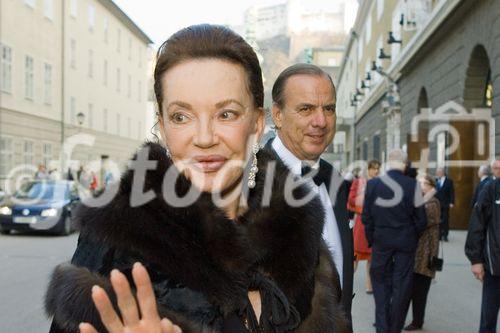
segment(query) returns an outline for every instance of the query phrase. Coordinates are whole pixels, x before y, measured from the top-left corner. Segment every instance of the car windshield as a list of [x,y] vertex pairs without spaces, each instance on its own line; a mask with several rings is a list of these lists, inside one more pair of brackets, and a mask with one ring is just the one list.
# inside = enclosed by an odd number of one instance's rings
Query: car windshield
[[20,190],[15,193],[14,197],[20,199],[33,199],[56,200],[63,200],[69,196],[69,189],[66,183],[35,182],[34,182],[30,182],[22,186]]

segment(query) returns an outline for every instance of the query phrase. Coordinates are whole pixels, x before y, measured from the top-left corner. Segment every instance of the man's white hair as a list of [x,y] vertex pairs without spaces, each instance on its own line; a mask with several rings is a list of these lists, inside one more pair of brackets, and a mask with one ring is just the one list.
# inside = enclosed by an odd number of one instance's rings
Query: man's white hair
[[496,157],[492,159],[490,163],[490,167],[493,169],[495,162],[499,161],[500,163],[500,158],[498,157]]
[[408,160],[407,155],[402,149],[394,149],[389,152],[388,157],[388,161],[387,161],[389,169],[395,169],[403,171],[405,170],[407,163]]
[[488,165],[481,165],[479,168],[479,173],[483,175],[488,176],[491,172],[490,170],[490,166]]

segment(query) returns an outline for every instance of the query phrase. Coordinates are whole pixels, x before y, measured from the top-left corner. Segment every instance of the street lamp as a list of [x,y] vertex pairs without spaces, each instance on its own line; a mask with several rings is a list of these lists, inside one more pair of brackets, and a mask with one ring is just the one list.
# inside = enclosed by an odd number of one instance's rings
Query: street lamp
[[383,48],[380,48],[379,51],[379,57],[377,58],[382,59],[391,59],[391,56],[385,53]]

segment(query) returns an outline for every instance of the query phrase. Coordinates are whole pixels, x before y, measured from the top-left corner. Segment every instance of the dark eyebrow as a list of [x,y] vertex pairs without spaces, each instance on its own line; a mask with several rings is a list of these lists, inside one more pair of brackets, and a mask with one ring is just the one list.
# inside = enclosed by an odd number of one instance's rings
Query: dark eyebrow
[[192,106],[188,103],[187,103],[180,101],[173,101],[167,105],[167,110],[171,108],[172,106],[176,105],[181,107],[184,108],[191,110],[192,108]]
[[240,107],[245,108],[243,104],[242,104],[238,101],[234,99],[228,99],[221,101],[215,104],[215,107],[219,109],[224,107],[232,103],[238,104]]
[[323,108],[327,108],[332,107],[330,108],[336,109],[336,104],[334,103],[329,103],[331,104],[327,104],[323,106]]
[[298,104],[296,108],[308,107],[309,108],[316,108],[317,106],[313,104],[309,103],[301,103],[299,104]]

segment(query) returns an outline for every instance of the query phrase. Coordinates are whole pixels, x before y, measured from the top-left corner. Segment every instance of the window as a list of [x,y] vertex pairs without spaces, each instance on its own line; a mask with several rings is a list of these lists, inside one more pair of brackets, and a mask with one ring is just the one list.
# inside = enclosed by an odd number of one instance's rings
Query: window
[[93,77],[93,50],[90,49],[88,52],[88,77],[91,78]]
[[380,20],[383,13],[384,7],[384,0],[377,0],[377,20]]
[[109,21],[107,17],[105,18],[104,19],[104,41],[107,45],[108,42],[109,28]]
[[25,0],[24,3],[29,6],[33,8],[35,8],[36,2],[35,0]]
[[132,39],[133,38],[129,37],[128,44],[128,60],[131,60],[132,58],[131,54],[132,52]]
[[75,18],[77,17],[78,1],[79,0],[71,0],[70,6],[70,10],[71,16]]
[[331,67],[337,66],[337,59],[335,58],[329,58],[327,62],[327,66],[333,66]]
[[34,98],[34,61],[32,57],[26,55],[25,60],[25,98],[31,100],[35,99]]
[[76,68],[76,41],[75,39],[71,39],[70,44],[70,65],[72,68]]
[[121,80],[121,72],[119,68],[117,68],[116,73],[116,91],[119,92],[120,92],[121,88],[120,82]]
[[381,135],[377,134],[373,137],[373,158],[379,160],[381,160],[380,155],[380,136]]
[[13,154],[13,145],[12,138],[4,137],[0,137],[0,176],[7,176],[10,171],[12,166]]
[[109,110],[105,109],[103,111],[103,130],[104,132],[108,132],[108,111]]
[[491,77],[491,69],[488,73],[486,82],[486,86],[484,98],[483,105],[489,108],[491,108],[493,103],[493,87]]
[[52,65],[45,63],[44,68],[44,103],[48,105],[52,104]]
[[23,154],[24,164],[29,165],[33,165],[33,145],[34,145],[33,141],[25,140],[24,143],[24,147]]
[[70,100],[70,122],[71,124],[75,124],[76,122],[76,101],[75,97],[71,97]]
[[138,83],[138,102],[141,102],[142,98],[142,83],[140,80]]
[[89,103],[88,108],[88,126],[91,130],[93,127],[93,104],[91,103]]
[[47,167],[51,166],[50,165],[50,161],[52,160],[52,144],[50,143],[45,143],[43,144],[42,153],[42,163]]
[[142,132],[143,128],[142,127],[142,122],[140,121],[138,122],[138,126],[137,135],[139,140],[143,139],[142,138],[142,134],[143,136]]
[[12,52],[11,48],[5,45],[0,44],[1,52],[1,64],[0,71],[1,69],[0,86],[1,91],[10,93],[12,88]]
[[53,6],[53,0],[44,0],[44,16],[49,19],[52,20],[53,20],[54,11]]
[[103,67],[103,85],[106,86],[107,86],[108,82],[108,64],[107,60],[104,60]]
[[129,73],[128,77],[127,92],[127,97],[131,97],[131,76]]
[[363,155],[362,158],[365,162],[366,161],[368,160],[368,142],[366,139],[363,143],[363,147],[362,152]]
[[117,29],[117,52],[120,52],[121,46],[121,30],[119,29]]
[[95,8],[93,5],[89,5],[88,8],[88,20],[89,28],[92,32],[93,31],[95,24]]
[[120,114],[116,114],[116,133],[117,135],[121,135],[121,118]]
[[142,49],[140,44],[138,47],[138,67],[141,68],[142,66]]

